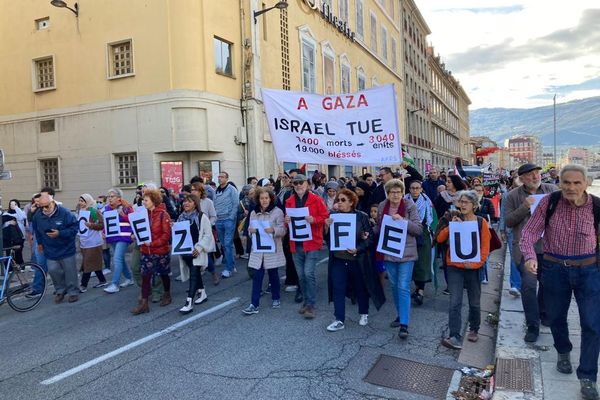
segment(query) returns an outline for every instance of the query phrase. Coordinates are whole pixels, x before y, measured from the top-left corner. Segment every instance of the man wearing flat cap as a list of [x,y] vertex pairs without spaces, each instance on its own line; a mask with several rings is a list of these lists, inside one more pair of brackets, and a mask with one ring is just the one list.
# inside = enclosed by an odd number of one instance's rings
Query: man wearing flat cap
[[[506,197],[505,216],[506,226],[513,229],[513,241],[511,255],[518,267],[522,281],[521,297],[526,320],[527,330],[524,340],[528,342],[534,342],[538,339],[540,322],[546,322],[545,317],[540,272],[537,276],[525,270],[523,257],[519,247],[522,231],[532,213],[531,207],[536,201],[535,195],[543,195],[559,190],[555,184],[541,183],[541,167],[529,162],[519,166],[517,173],[523,185],[510,191]],[[542,256],[541,239],[535,246],[540,265]],[[538,291],[538,281],[540,286]]]

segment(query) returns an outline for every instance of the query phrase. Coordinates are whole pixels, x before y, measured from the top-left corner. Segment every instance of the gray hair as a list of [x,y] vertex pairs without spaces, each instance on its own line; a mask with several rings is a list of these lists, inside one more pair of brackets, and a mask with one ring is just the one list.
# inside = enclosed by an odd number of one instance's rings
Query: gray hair
[[158,188],[157,184],[151,181],[147,182],[146,181],[143,185],[143,188],[150,190],[157,190]]
[[122,190],[118,188],[112,187],[107,192],[108,195],[113,194],[120,198],[124,197],[123,196],[123,192]]
[[399,179],[390,179],[386,184],[385,182],[384,188],[387,195],[394,188],[400,188],[403,194],[405,191],[405,185],[403,181]]
[[475,211],[479,206],[479,199],[477,194],[478,193],[473,190],[465,190],[458,192],[457,198],[456,196],[457,201],[463,198],[464,197],[472,203]]
[[562,182],[563,175],[567,172],[578,172],[582,174],[584,178],[584,181],[589,182],[588,179],[587,169],[584,167],[580,165],[574,164],[568,164],[563,167],[560,171],[560,179]]

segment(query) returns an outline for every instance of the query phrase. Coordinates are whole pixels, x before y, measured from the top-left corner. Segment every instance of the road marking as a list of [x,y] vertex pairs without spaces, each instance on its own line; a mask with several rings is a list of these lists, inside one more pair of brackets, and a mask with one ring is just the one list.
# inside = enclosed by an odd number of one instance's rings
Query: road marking
[[41,384],[46,385],[53,384],[102,362],[157,338],[164,335],[172,332],[201,318],[224,308],[239,301],[240,297],[236,297],[193,316],[150,335],[128,344],[106,354],[96,358],[78,366],[46,380],[42,381]]

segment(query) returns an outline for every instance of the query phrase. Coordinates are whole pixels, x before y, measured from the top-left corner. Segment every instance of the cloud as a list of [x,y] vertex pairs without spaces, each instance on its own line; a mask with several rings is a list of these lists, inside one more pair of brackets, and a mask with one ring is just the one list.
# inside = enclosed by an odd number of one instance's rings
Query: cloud
[[562,93],[575,91],[600,89],[600,77],[595,77],[597,78],[589,79],[577,84],[550,86],[544,89],[546,92],[551,93],[562,92]]
[[515,44],[515,40],[510,38],[492,46],[478,46],[461,53],[456,53],[448,57],[449,64],[458,72],[484,72],[493,69],[498,69],[508,64],[530,58],[536,58],[543,62],[549,62],[571,60],[583,56],[600,52],[600,31],[597,24],[600,19],[600,9],[588,9],[583,11],[577,26],[556,31],[544,36],[532,39],[522,44]]
[[433,10],[436,12],[469,12],[477,14],[508,14],[522,11],[525,8],[521,5],[512,5],[514,6],[496,7],[483,7],[463,8],[439,9]]

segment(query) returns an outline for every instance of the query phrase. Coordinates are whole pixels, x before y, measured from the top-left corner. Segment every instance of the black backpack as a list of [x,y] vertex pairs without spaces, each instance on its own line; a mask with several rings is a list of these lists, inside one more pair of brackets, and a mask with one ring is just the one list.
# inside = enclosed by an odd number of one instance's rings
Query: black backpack
[[[550,220],[556,209],[557,204],[562,197],[562,191],[555,191],[550,194],[549,203],[546,212],[545,218],[545,222],[544,226],[547,227],[549,224]],[[594,221],[594,226],[596,233],[596,237],[600,234],[599,230],[600,218],[600,198],[594,195],[590,195],[592,196],[593,209]]]

